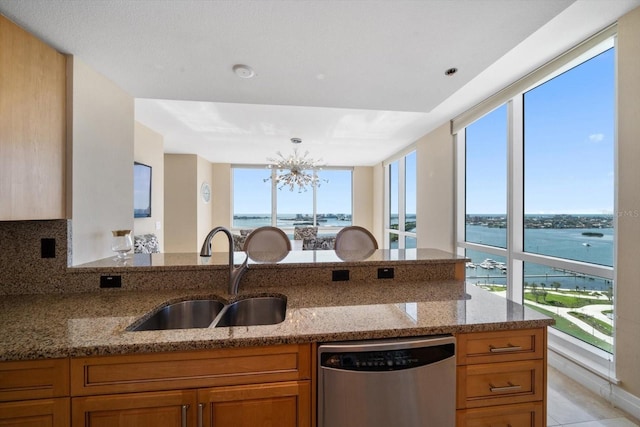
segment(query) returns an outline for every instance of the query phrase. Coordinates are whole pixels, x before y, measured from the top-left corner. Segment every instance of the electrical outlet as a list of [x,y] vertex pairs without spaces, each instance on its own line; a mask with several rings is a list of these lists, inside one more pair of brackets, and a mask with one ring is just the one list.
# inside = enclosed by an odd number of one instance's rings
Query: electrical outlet
[[101,276],[100,279],[100,288],[121,288],[122,284],[120,275],[108,275],[106,276]]
[[54,238],[42,238],[41,241],[41,258],[55,258],[56,242]]
[[348,281],[349,279],[349,270],[333,270],[332,273],[332,281]]
[[378,268],[377,277],[379,279],[393,279],[394,277],[394,268],[390,267],[392,268]]

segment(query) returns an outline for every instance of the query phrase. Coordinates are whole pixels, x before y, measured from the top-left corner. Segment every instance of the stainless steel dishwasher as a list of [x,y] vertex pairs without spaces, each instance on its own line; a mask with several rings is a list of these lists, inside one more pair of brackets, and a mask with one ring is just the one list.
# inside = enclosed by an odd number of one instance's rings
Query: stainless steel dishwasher
[[433,336],[429,337],[350,342],[323,344],[318,347],[318,427],[455,427],[455,391],[456,385],[455,338],[451,336]]

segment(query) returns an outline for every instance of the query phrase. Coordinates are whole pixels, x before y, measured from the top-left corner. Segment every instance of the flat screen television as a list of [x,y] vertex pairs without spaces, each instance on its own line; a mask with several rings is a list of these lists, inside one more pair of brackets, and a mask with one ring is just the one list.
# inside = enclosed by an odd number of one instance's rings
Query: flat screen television
[[152,180],[152,167],[138,162],[134,162],[134,218],[140,218],[151,217],[151,202]]

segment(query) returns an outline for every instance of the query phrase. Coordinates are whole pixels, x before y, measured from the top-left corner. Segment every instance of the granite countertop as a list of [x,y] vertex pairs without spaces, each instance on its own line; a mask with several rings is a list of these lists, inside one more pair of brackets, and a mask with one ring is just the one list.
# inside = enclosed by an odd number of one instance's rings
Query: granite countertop
[[[402,264],[437,264],[466,262],[466,258],[443,251],[429,248],[420,248],[416,249],[380,249],[366,252],[354,251],[339,252],[331,250],[292,250],[284,258],[274,262],[263,263],[249,259],[249,264],[252,269],[267,269],[288,268],[292,266],[308,268],[313,267],[320,267],[325,268],[350,266]],[[137,271],[186,270],[192,270],[215,267],[228,268],[228,252],[214,252],[211,257],[202,257],[197,253],[169,253],[135,254],[125,261],[118,261],[112,257],[74,266],[68,268],[67,272],[97,272],[117,270],[125,271],[132,269]],[[244,252],[234,252],[234,264],[241,264],[246,256]]]
[[[0,360],[17,360],[98,355],[140,353],[293,343],[320,342],[428,335],[461,332],[474,332],[539,327],[552,324],[553,320],[541,314],[474,286],[452,280],[424,283],[350,284],[340,283],[318,286],[309,285],[260,289],[260,293],[280,293],[288,296],[287,313],[284,322],[274,325],[135,332],[126,331],[127,327],[151,310],[172,301],[209,296],[228,297],[205,290],[122,291],[105,293],[88,293],[6,296],[0,303]],[[240,290],[241,295],[253,292]]]

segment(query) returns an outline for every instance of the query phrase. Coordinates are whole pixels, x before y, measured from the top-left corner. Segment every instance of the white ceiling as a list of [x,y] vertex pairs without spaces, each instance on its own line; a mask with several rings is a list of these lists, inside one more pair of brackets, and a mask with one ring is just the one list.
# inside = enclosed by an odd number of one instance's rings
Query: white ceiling
[[[136,98],[136,119],[165,136],[165,152],[196,153],[213,162],[264,163],[278,151],[291,151],[290,137],[303,138],[302,149],[329,165],[372,165],[406,147],[426,133],[609,24],[628,11],[640,5],[640,0],[239,0],[231,1],[161,0],[0,0],[0,12],[61,51],[72,54],[109,78]],[[257,75],[245,80],[232,73],[233,64],[249,64]],[[448,78],[443,71],[456,66],[460,72]]]

